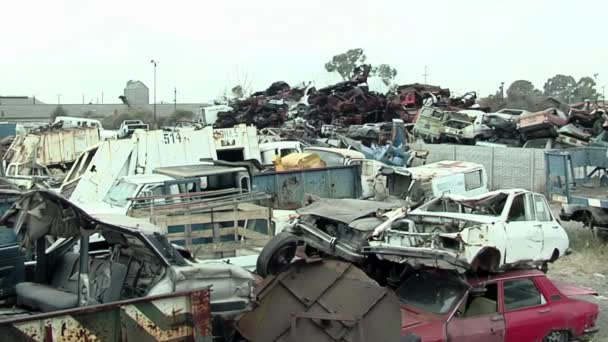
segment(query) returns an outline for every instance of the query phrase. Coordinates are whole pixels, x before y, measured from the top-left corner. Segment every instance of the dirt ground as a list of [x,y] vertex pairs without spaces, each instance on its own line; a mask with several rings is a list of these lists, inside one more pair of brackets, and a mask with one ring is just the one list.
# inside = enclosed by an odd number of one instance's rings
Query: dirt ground
[[600,341],[608,342],[608,246],[602,244],[595,239],[589,229],[584,227],[580,224],[564,222],[562,224],[566,229],[570,237],[570,245],[573,251],[570,255],[561,258],[549,267],[548,277],[569,282],[580,286],[594,289],[598,293],[598,297],[586,296],[578,298],[596,303],[600,306],[600,314],[598,318],[597,324],[600,330],[593,338],[588,340],[593,342]]

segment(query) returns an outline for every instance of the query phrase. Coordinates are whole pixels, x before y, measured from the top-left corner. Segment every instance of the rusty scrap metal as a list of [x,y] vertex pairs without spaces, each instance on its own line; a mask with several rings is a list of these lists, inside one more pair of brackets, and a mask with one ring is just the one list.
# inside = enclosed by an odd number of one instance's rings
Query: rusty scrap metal
[[210,299],[210,289],[201,289],[122,301],[112,303],[72,309],[52,313],[23,316],[14,319],[0,320],[0,335],[3,341],[42,341],[46,342],[59,341],[109,341],[199,341],[212,338]]
[[290,339],[294,341],[398,341],[400,330],[400,306],[396,295],[391,291],[379,285],[361,270],[350,263],[331,259],[325,259],[319,262],[307,263],[302,261],[293,264],[286,271],[263,282],[258,290],[258,306],[238,319],[236,327],[240,334],[250,341],[282,341]]

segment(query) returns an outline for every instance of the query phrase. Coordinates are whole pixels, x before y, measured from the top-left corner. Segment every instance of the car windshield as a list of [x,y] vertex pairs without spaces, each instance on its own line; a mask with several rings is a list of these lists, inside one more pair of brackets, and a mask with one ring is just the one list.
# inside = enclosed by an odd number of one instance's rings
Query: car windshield
[[508,195],[504,193],[500,193],[495,195],[476,200],[468,200],[466,199],[457,201],[450,198],[440,198],[427,204],[424,210],[430,212],[442,212],[463,213],[476,215],[493,216],[500,216],[505,206]]
[[407,278],[403,282],[398,288],[396,292],[402,303],[434,314],[447,314],[450,310],[466,292],[466,288],[464,284],[454,279],[442,272],[427,271],[414,274]]
[[134,193],[137,188],[137,184],[136,184],[120,180],[119,179],[112,187],[104,198],[104,202],[108,203],[114,206],[124,207],[127,203],[128,198],[134,197]]

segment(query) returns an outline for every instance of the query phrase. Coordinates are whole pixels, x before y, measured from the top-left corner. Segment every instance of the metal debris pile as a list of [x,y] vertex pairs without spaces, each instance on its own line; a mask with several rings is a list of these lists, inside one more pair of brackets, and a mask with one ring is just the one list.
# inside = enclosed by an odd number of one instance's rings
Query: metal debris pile
[[417,111],[424,106],[434,106],[449,109],[464,109],[474,105],[477,97],[474,91],[459,97],[451,97],[450,89],[420,84],[410,84],[398,86],[385,94],[369,90],[367,83],[371,70],[371,65],[362,65],[354,69],[351,79],[317,90],[311,83],[292,88],[284,81],[275,82],[267,90],[254,93],[247,99],[234,101],[231,105],[233,110],[220,113],[214,127],[221,128],[230,127],[241,123],[254,125],[259,128],[280,127],[287,122],[294,120],[307,123],[319,136],[323,125],[342,127],[372,123],[388,122],[394,119],[400,119],[410,124],[415,121]]

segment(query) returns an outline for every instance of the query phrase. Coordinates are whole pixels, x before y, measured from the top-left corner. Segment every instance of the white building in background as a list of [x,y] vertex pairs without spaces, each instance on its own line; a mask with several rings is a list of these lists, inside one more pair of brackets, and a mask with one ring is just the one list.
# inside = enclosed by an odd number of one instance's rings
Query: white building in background
[[126,85],[124,89],[124,95],[131,105],[137,105],[148,104],[150,103],[149,98],[149,90],[147,86],[143,82],[136,80],[129,80]]

